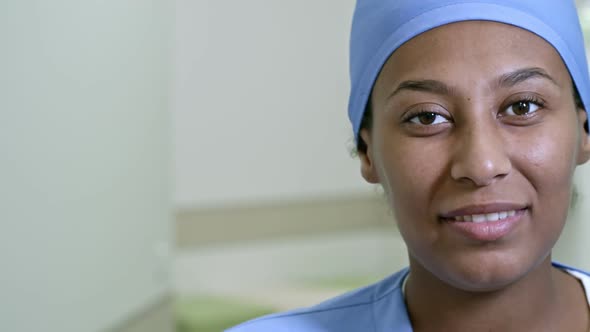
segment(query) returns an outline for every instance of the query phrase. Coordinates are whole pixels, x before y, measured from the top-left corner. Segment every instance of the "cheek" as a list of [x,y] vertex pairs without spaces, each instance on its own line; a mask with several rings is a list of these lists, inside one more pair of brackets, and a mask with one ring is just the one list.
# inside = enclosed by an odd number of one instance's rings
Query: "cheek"
[[562,196],[565,192],[568,197],[571,190],[571,183],[576,164],[577,155],[576,144],[577,139],[575,130],[568,131],[562,130],[558,130],[548,131],[546,129],[543,133],[522,137],[518,140],[513,140],[518,144],[514,144],[511,152],[513,163],[513,168],[524,176],[532,185],[540,196],[550,195],[555,197]]
[[557,240],[563,228],[569,210],[572,188],[572,180],[576,164],[577,154],[577,140],[575,128],[569,131],[562,129],[546,130],[541,133],[520,138],[514,146],[511,152],[513,163],[513,170],[518,178],[516,182],[520,184],[515,188],[531,188],[530,196],[532,205],[531,210],[533,223],[530,230],[532,238],[545,239],[537,244],[544,247],[539,249],[549,251]]
[[[448,155],[443,152],[447,150],[443,143],[431,142],[425,144],[419,140],[407,140],[402,144],[383,144],[379,152],[381,156],[380,165],[378,171],[382,186],[387,194],[402,233],[418,228],[424,223],[418,221],[430,218],[433,213],[431,210],[432,200],[439,183],[447,171]],[[401,142],[393,139],[388,142]],[[413,227],[405,227],[411,223]]]

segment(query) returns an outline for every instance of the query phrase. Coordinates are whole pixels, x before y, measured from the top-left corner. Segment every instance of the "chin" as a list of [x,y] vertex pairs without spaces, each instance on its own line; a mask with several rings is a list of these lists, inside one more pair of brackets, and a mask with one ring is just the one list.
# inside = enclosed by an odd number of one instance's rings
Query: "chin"
[[540,263],[543,259],[537,261],[529,257],[512,254],[490,253],[472,253],[471,254],[444,260],[445,264],[437,266],[431,266],[427,269],[437,278],[443,282],[455,288],[470,292],[492,292],[501,290],[507,287],[523,278]]
[[469,292],[492,292],[501,290],[507,287],[517,281],[523,276],[516,273],[508,273],[504,274],[496,273],[490,273],[486,271],[482,273],[459,273],[448,275],[448,280],[443,280],[454,287],[461,290]]

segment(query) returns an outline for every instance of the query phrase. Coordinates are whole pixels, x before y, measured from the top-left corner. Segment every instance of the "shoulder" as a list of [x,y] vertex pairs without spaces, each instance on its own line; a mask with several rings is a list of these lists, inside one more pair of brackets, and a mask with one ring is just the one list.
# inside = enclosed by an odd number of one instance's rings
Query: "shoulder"
[[570,273],[570,274],[579,275],[586,277],[590,277],[590,272],[585,271],[581,269],[573,267],[563,264],[556,262],[552,262],[553,266],[559,269],[564,270]]
[[387,305],[389,312],[403,311],[404,315],[406,311],[400,289],[401,283],[407,274],[407,268],[377,283],[347,293],[314,306],[262,317],[246,322],[228,330],[226,332],[306,332],[321,332],[336,331],[340,332],[365,331],[375,331],[375,306]]
[[579,280],[584,290],[589,307],[590,305],[590,273],[577,268],[575,268],[558,263],[553,262],[553,266],[564,271],[568,273]]

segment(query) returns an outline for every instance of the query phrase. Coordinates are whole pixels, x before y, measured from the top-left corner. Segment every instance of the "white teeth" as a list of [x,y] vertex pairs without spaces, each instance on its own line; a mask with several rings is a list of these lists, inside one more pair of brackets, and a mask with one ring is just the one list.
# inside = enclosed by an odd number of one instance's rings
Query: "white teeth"
[[488,213],[490,214],[486,214],[486,217],[487,221],[497,221],[499,218],[499,213]]
[[486,215],[480,214],[482,215],[472,215],[472,222],[479,223],[487,221],[486,219]]
[[492,213],[484,214],[467,215],[463,216],[458,216],[454,217],[455,221],[462,221],[479,223],[486,222],[492,222],[505,219],[509,217],[512,217],[516,215],[516,210],[509,211],[504,211]]

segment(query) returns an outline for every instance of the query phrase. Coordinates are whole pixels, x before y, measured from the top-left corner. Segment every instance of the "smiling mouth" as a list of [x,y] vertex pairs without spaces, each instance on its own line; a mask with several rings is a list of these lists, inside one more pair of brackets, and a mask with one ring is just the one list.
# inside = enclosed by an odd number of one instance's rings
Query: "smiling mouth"
[[440,216],[441,224],[456,233],[475,241],[487,243],[497,241],[504,238],[517,229],[518,225],[525,221],[528,214],[529,207],[520,205],[510,204],[490,204],[492,205],[474,206],[459,209],[445,215]]
[[506,219],[510,219],[525,212],[529,207],[524,205],[508,204],[492,204],[488,205],[470,206],[447,213],[440,216],[441,221],[450,222],[462,222],[481,223],[502,221]]
[[510,210],[508,211],[503,211],[491,213],[483,214],[474,214],[470,215],[456,216],[453,219],[449,218],[449,221],[466,222],[472,222],[476,223],[491,222],[502,220],[511,217],[515,216],[518,210]]

